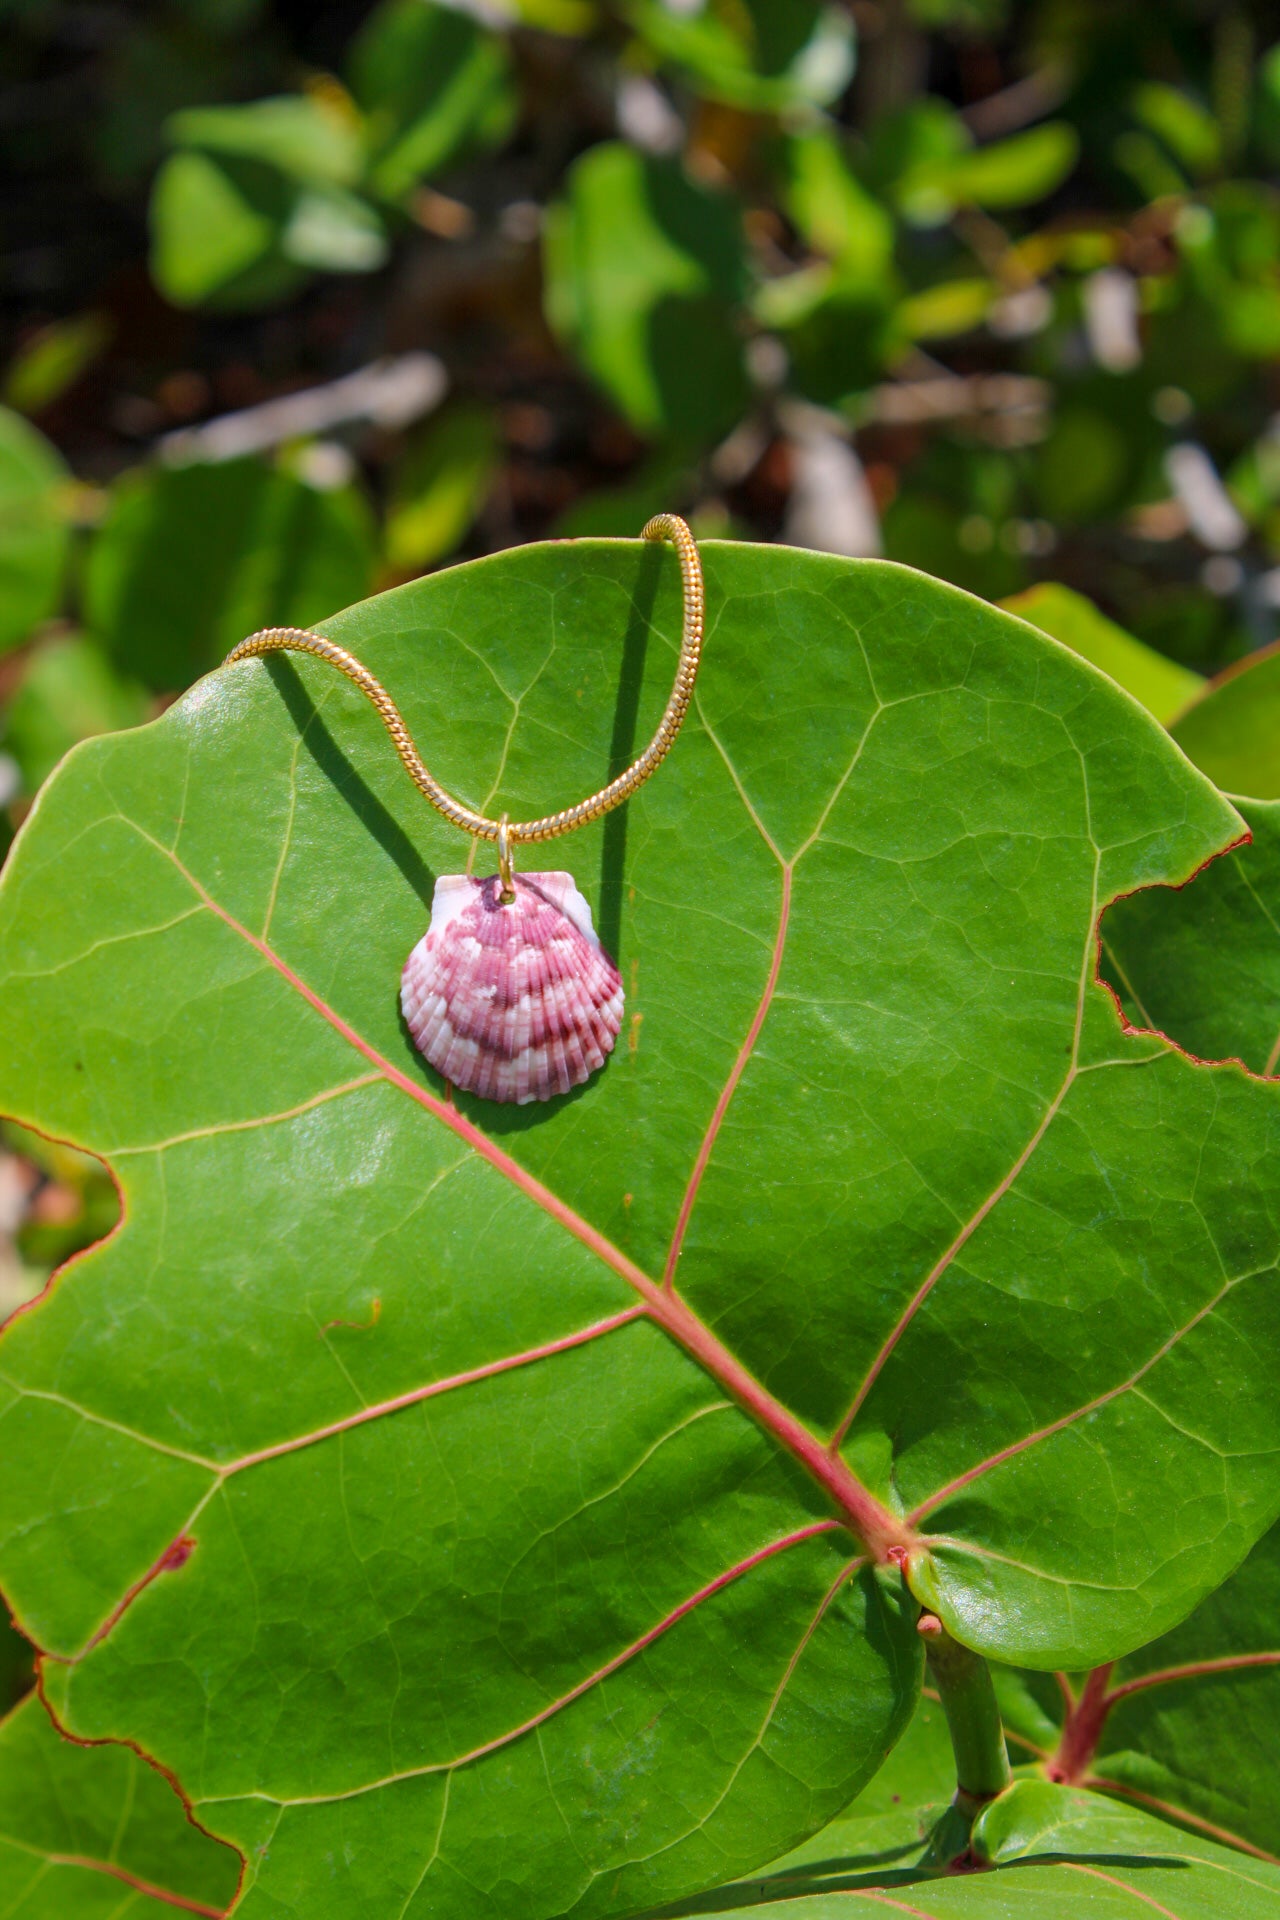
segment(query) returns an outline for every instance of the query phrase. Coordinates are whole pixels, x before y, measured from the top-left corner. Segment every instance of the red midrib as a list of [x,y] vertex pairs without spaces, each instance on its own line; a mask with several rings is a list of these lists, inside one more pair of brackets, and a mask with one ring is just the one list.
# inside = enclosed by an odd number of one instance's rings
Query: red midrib
[[226,910],[169,849],[132,824],[181,874],[207,908],[260,955],[323,1019],[395,1086],[431,1114],[640,1294],[650,1317],[680,1345],[814,1477],[876,1560],[883,1562],[913,1545],[914,1534],[866,1489],[837,1454],[833,1454],[748,1371],[674,1291],[653,1280],[606,1237],[561,1200],[449,1103],[441,1100],[397,1068],[311,988],[269,945]]

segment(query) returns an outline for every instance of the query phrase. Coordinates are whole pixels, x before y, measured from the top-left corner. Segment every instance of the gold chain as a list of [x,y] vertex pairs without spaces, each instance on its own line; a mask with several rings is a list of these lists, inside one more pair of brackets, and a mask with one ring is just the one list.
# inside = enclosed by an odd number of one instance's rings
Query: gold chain
[[523,823],[493,820],[458,801],[443,788],[424,764],[395,702],[371,672],[343,648],[317,634],[294,628],[267,628],[248,637],[230,652],[224,665],[286,649],[309,654],[337,668],[365,694],[378,713],[407,772],[423,794],[448,821],[483,840],[532,843],[552,839],[599,818],[628,799],[657,769],[675,740],[690,704],[700,661],[704,629],[705,591],[697,547],[686,521],[673,514],[659,514],[646,523],[641,537],[649,541],[670,540],[676,549],[682,576],[684,610],[681,649],[672,692],[658,728],[646,748],[627,770],[589,798],[556,813]]

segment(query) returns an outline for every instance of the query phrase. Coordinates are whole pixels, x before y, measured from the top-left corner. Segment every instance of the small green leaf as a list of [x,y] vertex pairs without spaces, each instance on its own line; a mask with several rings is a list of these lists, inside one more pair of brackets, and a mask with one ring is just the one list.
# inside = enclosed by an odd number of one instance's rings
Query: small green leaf
[[218,1919],[235,1895],[241,1868],[235,1853],[195,1827],[170,1783],[129,1750],[119,1746],[80,1747],[58,1737],[39,1699],[32,1696],[0,1722],[0,1909],[23,1920],[110,1920],[126,1912],[135,1920],[171,1920],[176,1909]]
[[674,8],[659,0],[627,0],[623,12],[636,30],[661,57],[680,67],[704,95],[750,111],[775,112],[806,104],[828,105],[844,91],[854,71],[853,27],[844,10],[823,0],[738,0],[732,5],[704,4]]
[[894,192],[904,216],[916,225],[937,225],[965,205],[1000,211],[1032,205],[1053,193],[1074,170],[1080,148],[1077,134],[1067,122],[1050,122],[985,147],[971,147],[917,160],[898,180]]
[[376,547],[371,516],[363,498],[351,488],[321,492],[289,473],[254,459],[228,463],[134,472],[117,484],[108,513],[90,551],[85,583],[85,619],[121,671],[159,691],[179,689],[215,663],[246,633],[269,624],[310,625],[334,607],[364,595],[371,583]]
[[292,94],[235,106],[191,108],[173,115],[166,126],[167,137],[174,147],[213,155],[261,162],[295,181],[310,185],[351,186],[359,180],[364,162],[358,121],[325,97]]
[[22,642],[39,622],[56,612],[60,604],[70,536],[63,498],[70,476],[58,452],[45,437],[14,412],[0,408],[0,655]]
[[101,649],[93,640],[79,635],[50,638],[35,646],[3,714],[2,745],[17,758],[28,792],[34,792],[65,753],[79,741],[107,731],[137,725],[147,718],[151,703],[143,689],[120,678]]
[[568,174],[566,197],[549,210],[545,236],[547,318],[636,427],[647,434],[663,431],[685,441],[704,442],[730,427],[745,407],[748,391],[734,311],[746,283],[739,209],[726,196],[693,183],[676,161],[649,158],[620,143],[606,143],[589,151]]
[[1132,101],[1133,114],[1144,126],[1161,138],[1177,160],[1195,177],[1214,172],[1222,163],[1222,138],[1218,123],[1206,109],[1184,92],[1163,82],[1147,81],[1136,87]]
[[903,300],[897,308],[896,321],[907,339],[941,339],[972,331],[984,321],[998,293],[996,285],[986,278],[970,277],[941,282]]
[[1087,597],[1055,582],[1044,582],[1001,602],[1005,608],[1065,644],[1107,674],[1166,725],[1204,689],[1203,678],[1132,637],[1102,613]]
[[787,212],[806,242],[838,265],[845,286],[861,285],[877,292],[892,292],[896,279],[893,266],[894,230],[892,218],[882,204],[864,187],[853,172],[837,138],[828,128],[790,136],[783,147],[784,182],[783,197]]
[[424,569],[450,554],[468,531],[488,494],[499,458],[496,425],[492,409],[476,404],[446,411],[402,456],[393,474],[385,528],[385,553],[391,567],[406,572]]
[[355,37],[349,62],[352,91],[367,115],[370,152],[370,186],[386,199],[399,201],[414,186],[477,147],[499,143],[511,128],[515,109],[508,53],[503,39],[454,7],[431,4],[431,0],[382,0]]
[[111,322],[101,313],[87,312],[41,327],[18,351],[4,375],[4,399],[6,404],[20,413],[39,414],[77,381],[102,351],[113,333]]
[[221,298],[228,304],[252,306],[280,298],[302,283],[302,271],[277,256],[277,242],[293,202],[280,177],[263,168],[234,170],[202,152],[181,152],[165,160],[154,182],[149,214],[151,234],[151,272],[160,291],[177,306],[195,306]]

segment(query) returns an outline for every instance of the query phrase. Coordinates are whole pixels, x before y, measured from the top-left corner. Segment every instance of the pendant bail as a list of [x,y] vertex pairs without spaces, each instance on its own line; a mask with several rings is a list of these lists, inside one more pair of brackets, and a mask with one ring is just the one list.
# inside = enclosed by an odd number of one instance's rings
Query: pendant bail
[[513,875],[509,828],[509,816],[504,812],[499,821],[497,836],[497,853],[500,884],[499,900],[501,904],[508,906],[514,904],[516,897]]

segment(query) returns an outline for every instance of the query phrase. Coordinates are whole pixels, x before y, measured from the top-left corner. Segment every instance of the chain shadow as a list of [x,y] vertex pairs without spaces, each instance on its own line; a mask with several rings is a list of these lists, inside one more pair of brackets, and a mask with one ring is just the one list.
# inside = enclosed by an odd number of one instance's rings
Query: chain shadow
[[429,912],[436,877],[402,827],[348,759],[324,721],[293,664],[277,652],[263,661],[311,758],[373,838],[383,849]]

